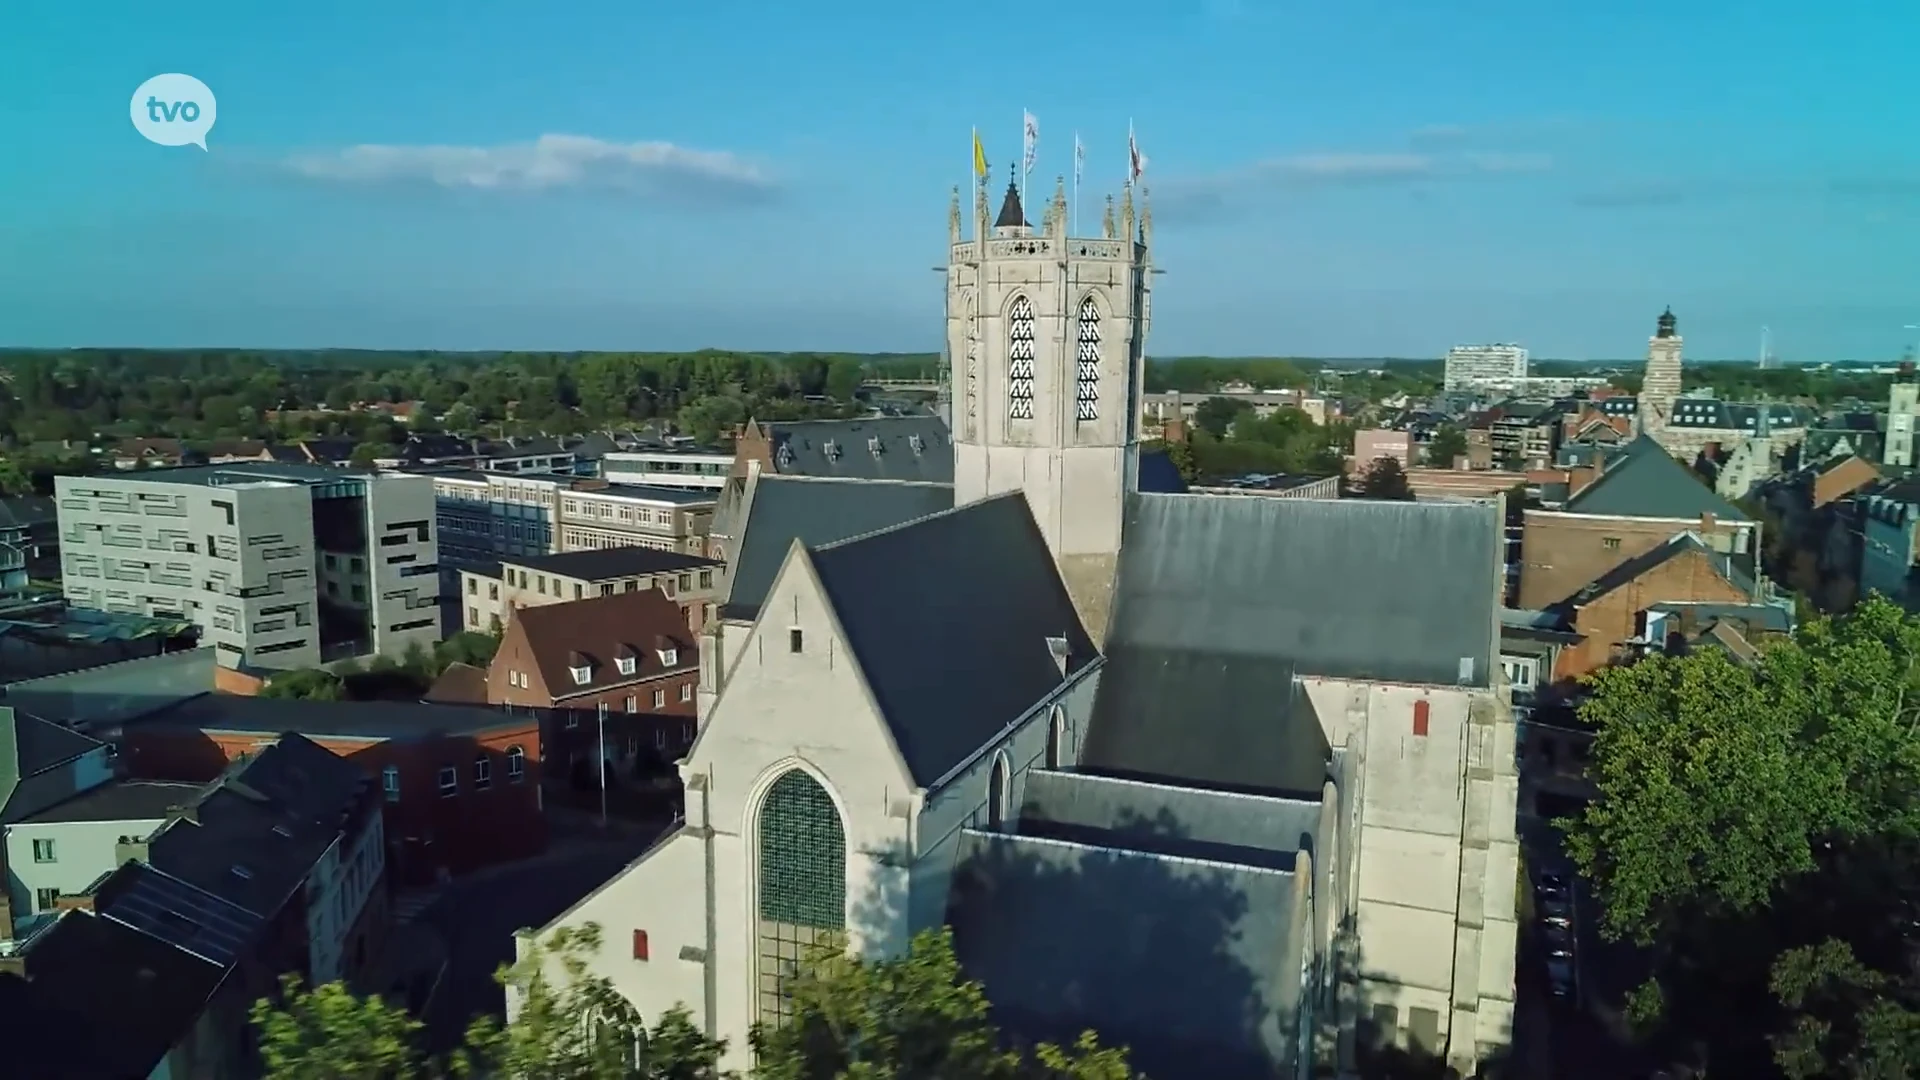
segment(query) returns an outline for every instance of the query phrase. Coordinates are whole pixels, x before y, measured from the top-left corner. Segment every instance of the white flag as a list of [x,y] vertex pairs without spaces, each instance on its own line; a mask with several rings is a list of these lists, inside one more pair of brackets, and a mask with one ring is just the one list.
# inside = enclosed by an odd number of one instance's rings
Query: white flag
[[1128,140],[1128,145],[1130,164],[1130,180],[1137,183],[1149,161],[1138,147],[1130,121]]
[[1074,182],[1076,186],[1080,184],[1083,178],[1085,161],[1084,146],[1077,132],[1074,137]]
[[1024,117],[1023,132],[1023,174],[1030,173],[1035,162],[1039,132],[1038,122],[1034,115],[1023,110]]

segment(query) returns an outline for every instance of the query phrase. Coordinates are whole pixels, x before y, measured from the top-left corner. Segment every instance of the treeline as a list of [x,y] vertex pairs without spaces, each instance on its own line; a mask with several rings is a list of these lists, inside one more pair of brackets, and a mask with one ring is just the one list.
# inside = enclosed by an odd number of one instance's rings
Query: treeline
[[[1688,365],[1681,371],[1684,390],[1706,391],[1723,400],[1748,402],[1759,401],[1809,401],[1823,405],[1852,401],[1874,404],[1886,403],[1892,376],[1854,368],[1811,369],[1807,368],[1760,368],[1733,364]],[[1639,370],[1612,376],[1611,384],[1634,394],[1640,390],[1644,378]]]

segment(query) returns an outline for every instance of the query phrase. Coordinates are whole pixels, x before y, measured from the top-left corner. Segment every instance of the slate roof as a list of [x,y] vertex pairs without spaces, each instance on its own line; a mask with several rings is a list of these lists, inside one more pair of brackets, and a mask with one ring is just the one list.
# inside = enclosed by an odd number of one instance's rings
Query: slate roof
[[1028,225],[1024,212],[1017,183],[1014,179],[1010,179],[1008,188],[1001,207],[994,224],[994,228],[1024,227]]
[[950,429],[935,415],[767,423],[774,471],[780,474],[849,479],[885,479],[953,483],[954,457]]
[[1763,411],[1771,429],[1776,432],[1807,427],[1814,419],[1813,411],[1806,407],[1783,403],[1736,403],[1707,398],[1680,397],[1675,400],[1667,423],[1670,428],[1727,430],[1758,434]]
[[1128,1045],[1131,1065],[1150,1076],[1245,1080],[1291,1074],[1306,912],[1296,911],[1296,875],[1267,868],[1183,859],[1018,835],[963,831],[948,912],[957,953],[969,976],[982,982],[1000,1028],[1020,1038],[1071,1043],[1082,1030],[1094,1029],[1108,1045]]
[[14,822],[23,825],[72,822],[97,822],[165,819],[172,809],[192,803],[201,785],[181,782],[144,780],[115,780],[72,797]]
[[659,573],[719,567],[718,561],[701,556],[634,546],[568,552],[536,556],[503,558],[502,563],[533,571],[592,581]]
[[1295,675],[1486,688],[1497,651],[1496,615],[1501,589],[1502,519],[1494,504],[1255,499],[1224,496],[1134,494],[1129,499],[1107,657],[1081,765],[1095,771],[1143,777],[1168,777],[1204,786],[1319,795],[1329,751],[1321,725],[1295,682]]
[[[699,668],[698,648],[681,607],[657,588],[624,592],[563,603],[524,607],[513,613],[514,626],[507,632],[524,640],[549,694],[555,700]],[[634,659],[634,674],[622,674],[617,663],[623,655]],[[582,665],[590,671],[587,683],[576,683],[571,670]],[[672,650],[675,664],[668,668],[660,654]],[[494,665],[512,664],[511,659],[496,655]]]
[[1075,610],[1023,493],[1011,492],[880,532],[813,549],[809,557],[846,639],[915,782],[929,788],[1058,688],[1063,678],[1047,642],[1051,636],[1067,639],[1069,674],[1096,658],[1096,651]]
[[1609,460],[1602,475],[1567,501],[1566,512],[1605,516],[1680,519],[1697,519],[1707,513],[1722,521],[1749,521],[1748,516],[1710,488],[1648,436],[1642,435],[1627,445],[1623,451]]
[[0,705],[0,823],[12,823],[52,805],[73,794],[72,779],[65,765],[104,745],[101,741],[17,709]]
[[315,738],[374,741],[431,739],[447,735],[465,735],[532,724],[531,718],[513,716],[491,708],[403,701],[322,701],[275,699],[206,693],[127,721],[124,729],[231,731],[265,735],[299,733]]
[[725,596],[719,608],[723,619],[753,620],[795,540],[812,548],[887,528],[953,508],[953,489],[947,484],[854,481],[772,476],[763,473],[753,480],[735,537]]
[[4,1040],[7,1074],[37,1080],[113,1080],[148,1076],[177,1044],[186,1038],[226,974],[223,968],[107,917],[74,910],[35,937],[25,955],[30,979],[0,974],[0,1040]]
[[52,497],[34,496],[16,496],[0,499],[0,530],[20,529],[54,522],[57,518],[57,511]]

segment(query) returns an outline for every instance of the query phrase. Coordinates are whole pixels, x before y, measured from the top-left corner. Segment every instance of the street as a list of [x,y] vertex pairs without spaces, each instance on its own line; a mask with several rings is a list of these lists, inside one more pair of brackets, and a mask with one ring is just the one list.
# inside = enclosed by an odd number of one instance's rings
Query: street
[[556,822],[548,852],[524,862],[491,868],[453,881],[419,917],[445,937],[450,962],[424,1018],[435,1050],[453,1048],[473,1017],[483,1014],[504,1016],[504,994],[492,976],[499,966],[514,960],[514,930],[542,926],[602,884],[647,849],[659,832],[634,829],[608,834],[574,828],[566,831]]

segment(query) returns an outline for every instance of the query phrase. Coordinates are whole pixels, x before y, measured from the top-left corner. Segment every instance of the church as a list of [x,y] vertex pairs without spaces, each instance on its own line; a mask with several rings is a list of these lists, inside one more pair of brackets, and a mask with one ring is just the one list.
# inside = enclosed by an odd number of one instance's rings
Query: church
[[1012,184],[996,217],[978,193],[965,230],[958,192],[950,209],[947,302],[952,484],[752,474],[726,509],[730,580],[704,644],[699,735],[682,764],[687,820],[614,878],[531,936],[592,921],[604,929],[593,965],[649,1018],[680,1004],[745,1067],[751,1025],[782,1022],[794,963],[823,941],[873,956],[900,951],[917,931],[948,924],[967,972],[984,983],[997,1025],[1019,1038],[1067,1040],[1091,1027],[1154,1078],[1304,1077],[1351,1067],[1374,1046],[1424,1050],[1465,1072],[1504,1049],[1512,1027],[1516,938],[1515,729],[1497,652],[1503,517],[1499,504],[1305,500],[1143,491],[1138,433],[1152,287],[1151,210],[1126,189],[1092,238],[1069,237],[1065,195],[1057,188],[1033,226]]

